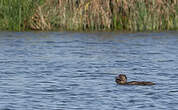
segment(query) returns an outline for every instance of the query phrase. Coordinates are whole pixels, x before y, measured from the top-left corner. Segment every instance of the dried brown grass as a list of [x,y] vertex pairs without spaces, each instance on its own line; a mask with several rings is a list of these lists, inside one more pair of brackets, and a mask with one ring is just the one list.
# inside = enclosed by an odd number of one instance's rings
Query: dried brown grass
[[36,9],[36,13],[34,15],[31,19],[31,28],[37,30],[76,30],[74,31],[83,30],[118,30],[137,31],[154,30],[158,31],[159,30],[163,30],[178,29],[178,4],[177,0],[46,0],[45,4],[41,5]]

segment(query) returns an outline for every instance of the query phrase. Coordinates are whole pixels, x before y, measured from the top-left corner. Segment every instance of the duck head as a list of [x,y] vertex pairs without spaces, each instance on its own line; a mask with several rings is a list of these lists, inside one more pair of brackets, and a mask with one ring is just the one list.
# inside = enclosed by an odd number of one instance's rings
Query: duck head
[[127,84],[127,78],[125,74],[121,74],[117,76],[115,80],[117,82],[115,83],[122,84]]

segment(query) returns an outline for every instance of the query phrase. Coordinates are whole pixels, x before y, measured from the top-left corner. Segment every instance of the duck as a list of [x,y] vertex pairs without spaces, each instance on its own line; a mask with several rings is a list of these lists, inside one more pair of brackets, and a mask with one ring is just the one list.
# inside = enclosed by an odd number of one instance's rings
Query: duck
[[125,74],[120,74],[115,78],[115,82],[118,84],[123,85],[155,85],[155,83],[151,82],[139,81],[135,81],[127,82],[127,78]]

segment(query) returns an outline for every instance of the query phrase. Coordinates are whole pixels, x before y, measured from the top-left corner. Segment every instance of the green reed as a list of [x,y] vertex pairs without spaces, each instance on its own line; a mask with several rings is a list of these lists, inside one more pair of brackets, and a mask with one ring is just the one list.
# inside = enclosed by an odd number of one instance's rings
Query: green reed
[[0,30],[18,31],[23,31],[29,28],[30,20],[30,18],[33,14],[33,10],[35,6],[35,4],[38,4],[39,2],[39,0],[0,0]]

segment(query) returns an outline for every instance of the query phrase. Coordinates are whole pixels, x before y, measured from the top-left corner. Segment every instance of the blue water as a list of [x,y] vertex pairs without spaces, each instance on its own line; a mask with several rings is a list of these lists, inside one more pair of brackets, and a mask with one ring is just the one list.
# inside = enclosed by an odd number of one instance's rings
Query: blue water
[[[79,110],[120,110],[118,109],[127,110],[174,110],[178,109],[178,32],[145,33],[106,33],[102,32],[94,33],[83,33],[61,32],[50,32],[46,33],[40,32],[0,32],[0,110]],[[153,86],[123,86],[115,84],[115,76],[121,73],[126,74],[129,81],[135,80],[142,81],[151,81],[157,84]]]

